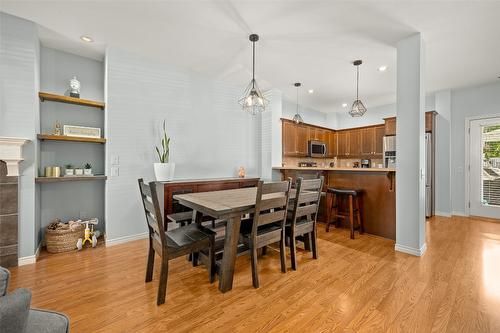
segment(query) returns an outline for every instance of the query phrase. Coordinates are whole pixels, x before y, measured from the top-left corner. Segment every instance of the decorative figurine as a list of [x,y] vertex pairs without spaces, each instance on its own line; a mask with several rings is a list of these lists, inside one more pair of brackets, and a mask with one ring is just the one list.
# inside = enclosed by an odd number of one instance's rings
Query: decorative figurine
[[80,91],[81,85],[79,81],[77,80],[76,76],[72,76],[74,77],[69,81],[70,89],[70,97],[80,98]]
[[62,135],[62,127],[60,122],[58,121],[56,121],[54,126],[53,135],[57,135],[58,136]]
[[244,178],[245,176],[245,168],[242,166],[241,165],[238,172],[238,176],[241,178]]

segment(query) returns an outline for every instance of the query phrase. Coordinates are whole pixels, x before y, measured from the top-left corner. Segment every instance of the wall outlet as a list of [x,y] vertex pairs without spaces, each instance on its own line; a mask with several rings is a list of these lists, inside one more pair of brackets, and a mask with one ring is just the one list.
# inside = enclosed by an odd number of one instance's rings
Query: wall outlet
[[111,167],[111,176],[114,177],[118,177],[119,175],[119,167],[115,166],[113,167]]
[[113,155],[111,158],[111,164],[114,165],[119,165],[119,156],[117,155]]

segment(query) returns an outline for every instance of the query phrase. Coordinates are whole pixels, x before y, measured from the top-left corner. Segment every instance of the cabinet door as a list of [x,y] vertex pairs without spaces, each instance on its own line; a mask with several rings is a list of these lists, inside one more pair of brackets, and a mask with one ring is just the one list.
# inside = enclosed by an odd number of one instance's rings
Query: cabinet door
[[327,156],[329,157],[333,157],[337,156],[337,133],[333,131],[329,131],[327,137],[328,135],[327,148]]
[[282,143],[283,155],[286,156],[294,156],[297,154],[296,145],[296,138],[297,134],[296,127],[294,124],[287,122],[283,122],[282,131]]
[[357,129],[353,130],[348,131],[349,135],[348,148],[349,146],[348,155],[348,156],[353,157],[360,156],[361,154],[361,130]]
[[308,145],[309,129],[307,126],[303,125],[296,125],[296,146],[297,156],[307,156],[308,150]]
[[393,118],[389,118],[385,119],[385,135],[390,136],[396,135],[396,119],[394,116]]
[[426,112],[425,115],[425,131],[429,133],[431,133],[433,128],[433,124],[434,116],[433,112]]
[[327,131],[323,129],[316,128],[315,130],[316,134],[316,140],[326,143],[328,139],[327,135]]
[[382,156],[383,152],[383,138],[385,134],[385,127],[383,126],[379,126],[375,127],[375,132],[374,145],[375,155],[379,155]]
[[361,143],[360,144],[361,155],[373,155],[374,153],[374,144],[375,130],[372,126],[368,128],[364,128],[360,130]]
[[343,157],[348,156],[349,150],[349,135],[348,131],[342,131],[337,133],[337,155]]

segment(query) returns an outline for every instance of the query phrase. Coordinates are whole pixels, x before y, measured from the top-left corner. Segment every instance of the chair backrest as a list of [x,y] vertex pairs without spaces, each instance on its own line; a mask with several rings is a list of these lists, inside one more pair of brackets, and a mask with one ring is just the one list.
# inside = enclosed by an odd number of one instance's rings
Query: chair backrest
[[268,183],[263,183],[263,181],[259,181],[257,185],[257,189],[255,211],[253,218],[252,235],[254,238],[257,234],[257,227],[272,223],[280,222],[282,228],[284,228],[288,206],[288,202],[291,184],[290,180],[286,181]]
[[142,178],[138,180],[141,197],[145,213],[146,220],[149,232],[149,237],[153,247],[158,254],[161,255],[167,250],[166,241],[161,205],[159,199],[157,187],[162,187],[162,184],[158,182],[151,182],[148,184],[144,183]]
[[305,180],[299,176],[296,181],[296,193],[294,203],[292,210],[292,226],[293,228],[298,220],[306,219],[311,222],[316,222],[321,194],[324,181],[324,177],[322,176],[317,179],[311,179]]

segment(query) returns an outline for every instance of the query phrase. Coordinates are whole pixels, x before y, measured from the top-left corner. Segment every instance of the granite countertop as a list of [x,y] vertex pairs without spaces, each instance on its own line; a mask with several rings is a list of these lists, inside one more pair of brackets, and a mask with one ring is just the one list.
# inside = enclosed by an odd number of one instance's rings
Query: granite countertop
[[394,172],[397,170],[394,168],[363,168],[341,167],[306,167],[290,166],[286,166],[284,167],[273,167],[273,169],[278,170],[301,170],[324,171],[343,171],[364,172]]

